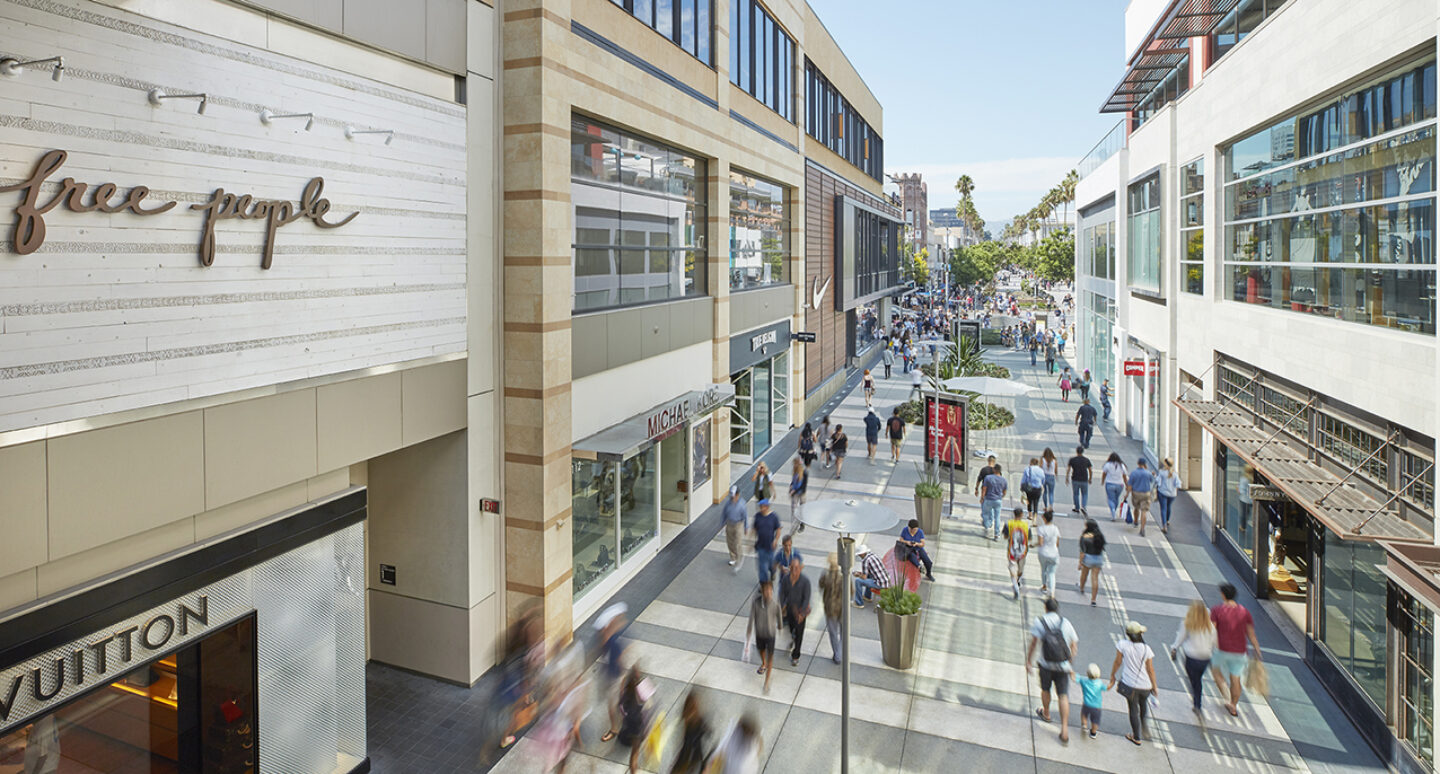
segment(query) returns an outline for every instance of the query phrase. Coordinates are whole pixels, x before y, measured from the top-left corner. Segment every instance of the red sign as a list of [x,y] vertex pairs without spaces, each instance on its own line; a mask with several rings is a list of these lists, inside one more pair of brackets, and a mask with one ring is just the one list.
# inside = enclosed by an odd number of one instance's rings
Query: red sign
[[1127,360],[1123,362],[1123,374],[1126,376],[1144,376],[1146,372],[1146,361],[1142,360]]
[[963,469],[965,458],[965,433],[967,404],[962,397],[951,395],[941,395],[937,403],[935,395],[925,395],[925,418],[924,425],[926,436],[925,458],[927,462],[938,460],[943,464],[950,464]]

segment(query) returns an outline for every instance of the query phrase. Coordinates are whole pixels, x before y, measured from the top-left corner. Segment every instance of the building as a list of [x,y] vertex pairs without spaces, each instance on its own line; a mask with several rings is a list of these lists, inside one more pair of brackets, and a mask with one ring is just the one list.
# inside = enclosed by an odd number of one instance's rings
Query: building
[[958,216],[954,208],[929,209],[929,230],[931,242],[938,242],[948,249],[974,245],[984,241],[984,233],[976,231],[965,225]]
[[503,619],[500,519],[478,505],[499,495],[497,169],[497,21],[491,5],[463,0],[397,0],[369,11],[341,0],[187,0],[183,3],[57,0],[0,4],[0,27],[13,32],[0,75],[5,240],[0,275],[0,524],[0,768],[38,770],[40,753],[61,757],[60,771],[156,770],[342,772],[367,770],[365,660],[372,658],[469,684],[492,664]]
[[897,185],[904,223],[909,232],[909,238],[916,246],[923,247],[929,244],[928,195],[927,186],[919,173],[906,174],[902,173],[888,176]]
[[[504,585],[508,615],[538,604],[550,636],[568,637],[672,538],[721,499],[736,471],[747,469],[835,391],[878,331],[882,302],[897,286],[898,214],[881,197],[883,154],[881,106],[806,3],[792,0],[652,3],[627,0],[531,0],[510,5],[504,14],[503,187],[504,206],[502,424]],[[815,343],[794,343],[798,332],[815,333]]]
[[1080,365],[1115,387],[1114,421],[1156,457],[1173,457],[1186,484],[1211,520],[1215,544],[1261,597],[1266,613],[1305,642],[1306,661],[1384,758],[1400,771],[1434,771],[1434,626],[1440,595],[1434,521],[1437,355],[1435,316],[1436,17],[1434,3],[1413,0],[1191,3],[1136,0],[1126,12],[1127,72],[1103,107],[1125,117],[1080,165],[1077,282]]

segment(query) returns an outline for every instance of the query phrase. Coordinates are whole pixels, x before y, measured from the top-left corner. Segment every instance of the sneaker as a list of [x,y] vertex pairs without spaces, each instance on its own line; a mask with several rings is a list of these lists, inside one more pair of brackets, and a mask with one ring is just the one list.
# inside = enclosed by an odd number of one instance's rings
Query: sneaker
[[1141,538],[1145,536],[1145,527],[1141,526],[1139,530],[1138,534]]
[[864,607],[863,603],[855,603],[852,599],[852,604],[855,608],[860,609],[864,609]]
[[1098,606],[1096,601],[1094,600],[1093,600],[1090,602],[1090,606],[1094,607]]
[[733,567],[737,564],[735,560],[729,560],[728,563],[729,566]]
[[1089,738],[1093,739],[1097,738],[1097,732],[1094,728],[1089,731]]

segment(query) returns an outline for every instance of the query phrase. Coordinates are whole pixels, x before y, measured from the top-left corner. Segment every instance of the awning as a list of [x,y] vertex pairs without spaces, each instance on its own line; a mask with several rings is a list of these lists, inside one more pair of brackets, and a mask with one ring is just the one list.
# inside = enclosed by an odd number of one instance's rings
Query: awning
[[1344,539],[1432,543],[1432,537],[1420,527],[1399,517],[1395,510],[1307,458],[1303,453],[1253,424],[1246,414],[1221,402],[1176,399],[1172,403],[1259,472],[1286,496]]
[[733,383],[711,384],[706,390],[691,391],[618,423],[573,444],[572,453],[577,457],[607,461],[620,461],[639,453],[660,440],[683,430],[691,419],[708,414],[735,400],[735,389]]
[[1209,35],[1224,17],[1239,4],[1239,0],[1173,0],[1167,12],[1161,17],[1129,64],[1125,77],[1107,99],[1101,109],[1102,113],[1127,112],[1135,107],[1189,53],[1188,40]]
[[1405,543],[1381,542],[1387,553],[1387,562],[1383,569],[1385,575],[1407,590],[1413,596],[1421,598],[1432,609],[1440,610],[1440,546]]

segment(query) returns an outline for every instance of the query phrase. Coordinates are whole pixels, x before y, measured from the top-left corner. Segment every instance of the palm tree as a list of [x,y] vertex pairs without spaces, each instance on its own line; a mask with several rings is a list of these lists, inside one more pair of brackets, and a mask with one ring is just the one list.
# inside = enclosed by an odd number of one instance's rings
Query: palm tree
[[960,196],[962,200],[969,200],[974,189],[974,184],[972,178],[967,175],[961,175],[957,180],[955,184],[955,189]]

